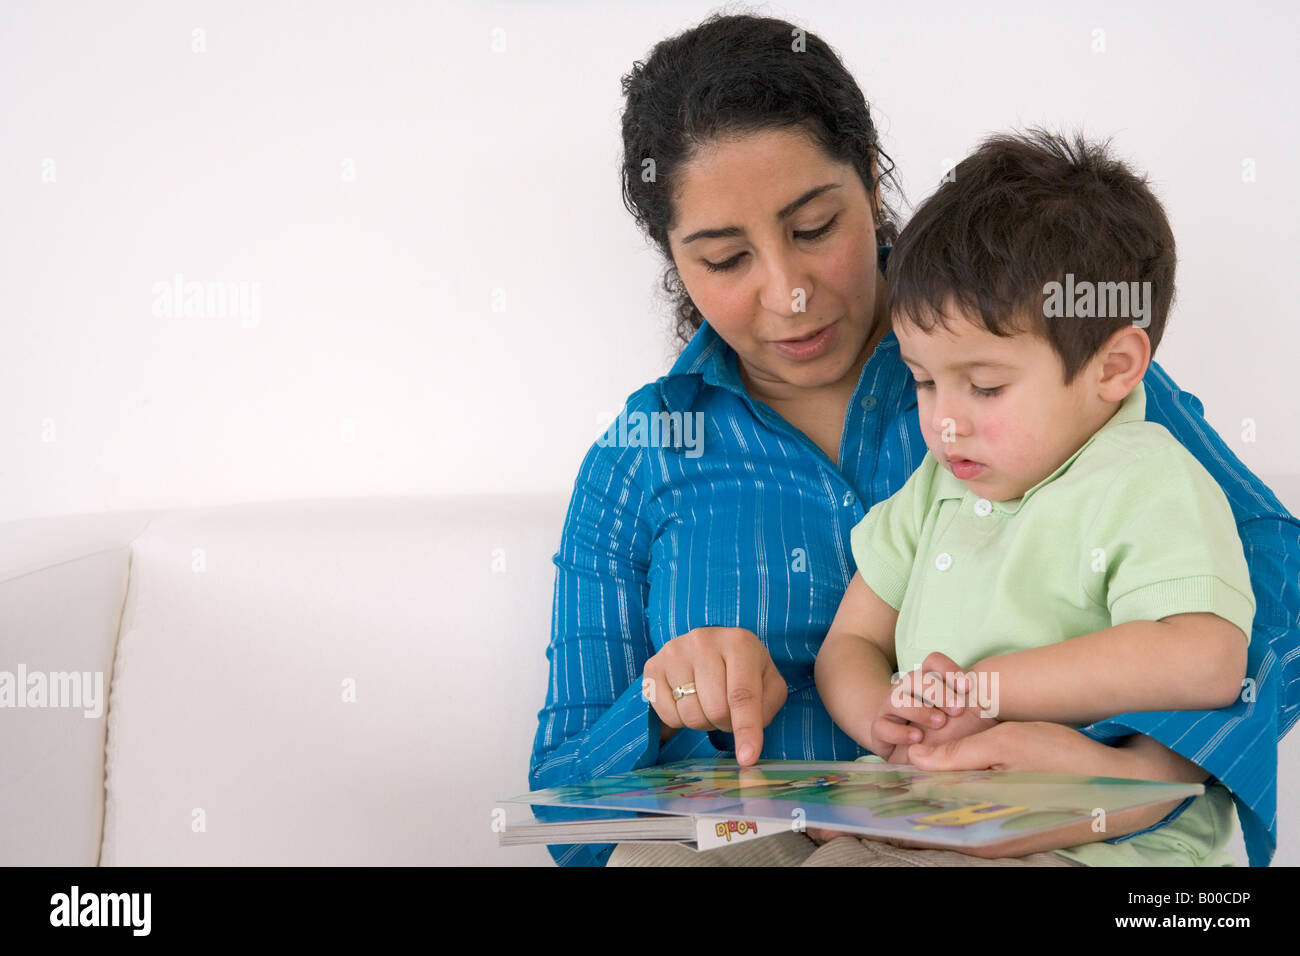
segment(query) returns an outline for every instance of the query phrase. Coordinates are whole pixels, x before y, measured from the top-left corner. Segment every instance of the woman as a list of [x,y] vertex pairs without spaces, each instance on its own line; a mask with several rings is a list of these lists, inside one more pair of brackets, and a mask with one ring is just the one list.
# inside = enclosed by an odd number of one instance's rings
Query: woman
[[[720,15],[661,44],[624,79],[624,200],[668,262],[664,286],[676,299],[679,336],[688,343],[670,373],[632,394],[615,428],[589,451],[577,479],[559,550],[547,701],[539,716],[529,781],[536,789],[686,758],[853,760],[866,752],[832,723],[815,692],[812,664],[853,571],[848,533],[871,506],[899,488],[925,455],[912,382],[886,318],[884,264],[898,227],[883,194],[889,168],[861,91],[829,46],[782,20]],[[1273,852],[1277,736],[1294,720],[1297,700],[1282,700],[1281,687],[1299,687],[1294,623],[1300,604],[1300,525],[1231,453],[1201,416],[1200,404],[1153,363],[1145,378],[1148,419],[1165,425],[1218,480],[1234,508],[1259,604],[1250,650],[1251,699],[1212,713],[1128,714],[1078,730],[1050,723],[1006,723],[913,758],[922,769],[1021,769],[1200,782],[1213,774],[1233,792],[1253,864],[1265,864]],[[550,847],[560,865],[662,862],[909,865],[990,863],[960,853],[896,849],[875,841],[792,833],[694,857],[690,851],[602,845]],[[1186,807],[1150,812],[1122,838],[1141,839]],[[997,863],[1070,864],[1047,852]]]

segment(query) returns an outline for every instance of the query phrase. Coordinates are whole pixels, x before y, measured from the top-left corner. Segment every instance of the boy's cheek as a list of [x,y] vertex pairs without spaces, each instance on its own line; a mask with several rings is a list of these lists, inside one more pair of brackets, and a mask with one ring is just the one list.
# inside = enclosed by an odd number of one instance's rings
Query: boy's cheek
[[1035,465],[1035,456],[1041,452],[1043,445],[1052,443],[1052,436],[1042,432],[1050,432],[1050,428],[1042,429],[1026,428],[1023,423],[1006,416],[988,417],[981,422],[979,447],[987,452],[1001,467],[1003,471],[1015,474]]
[[1020,460],[1035,447],[1039,440],[1035,435],[1035,430],[1030,410],[1025,409],[1016,414],[1006,411],[1001,411],[988,415],[981,420],[981,439],[990,446],[999,449],[1013,460]]

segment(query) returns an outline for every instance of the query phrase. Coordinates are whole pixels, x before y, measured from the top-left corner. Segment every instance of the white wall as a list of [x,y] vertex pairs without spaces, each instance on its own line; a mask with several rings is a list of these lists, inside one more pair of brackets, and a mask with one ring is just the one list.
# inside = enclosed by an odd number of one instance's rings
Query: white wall
[[[0,409],[0,520],[57,513],[212,504],[251,499],[567,489],[602,415],[668,367],[667,312],[654,296],[660,266],[622,207],[618,183],[620,76],[660,38],[693,24],[715,8],[709,3],[248,3],[147,1],[130,4],[6,3],[0,14],[0,131]],[[1261,476],[1300,474],[1300,449],[1287,431],[1297,416],[1292,278],[1300,252],[1297,236],[1296,7],[1284,3],[1180,3],[1133,11],[1126,2],[1002,4],[935,3],[809,2],[758,7],[811,28],[843,53],[874,107],[913,202],[986,132],[1029,123],[1081,125],[1151,172],[1174,223],[1181,255],[1178,309],[1158,360],[1205,403],[1210,421]],[[189,281],[257,284],[257,319],[156,316],[154,286],[179,274]],[[1241,440],[1246,418],[1255,420],[1256,442]],[[493,289],[504,289],[505,312],[493,312]],[[1242,182],[1244,160],[1254,161],[1256,182]],[[505,52],[491,50],[496,29],[504,32]],[[207,52],[191,49],[200,28]]]

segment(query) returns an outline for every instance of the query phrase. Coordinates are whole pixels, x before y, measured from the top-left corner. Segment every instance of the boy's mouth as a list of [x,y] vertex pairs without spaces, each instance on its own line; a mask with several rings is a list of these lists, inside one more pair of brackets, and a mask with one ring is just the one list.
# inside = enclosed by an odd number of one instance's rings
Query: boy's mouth
[[968,480],[976,476],[985,469],[985,465],[968,459],[949,457],[948,464],[954,475],[961,480]]

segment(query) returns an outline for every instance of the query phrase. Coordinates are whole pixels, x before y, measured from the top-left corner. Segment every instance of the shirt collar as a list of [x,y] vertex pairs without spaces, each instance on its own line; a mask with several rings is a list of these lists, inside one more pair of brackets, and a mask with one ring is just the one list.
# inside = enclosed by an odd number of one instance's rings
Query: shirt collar
[[708,384],[744,394],[745,390],[739,372],[735,352],[707,322],[703,321],[668,373],[660,379],[660,390],[668,411],[688,411],[701,384]]
[[[1087,440],[1063,463],[1052,473],[1028,490],[1018,499],[991,503],[994,509],[1001,513],[1014,515],[1039,490],[1064,474],[1087,448],[1103,433],[1127,423],[1145,421],[1145,391],[1143,382],[1139,382],[1123,401],[1110,419]],[[937,483],[937,499],[951,498],[960,499],[973,494],[964,483],[953,475],[949,469],[939,465]]]

